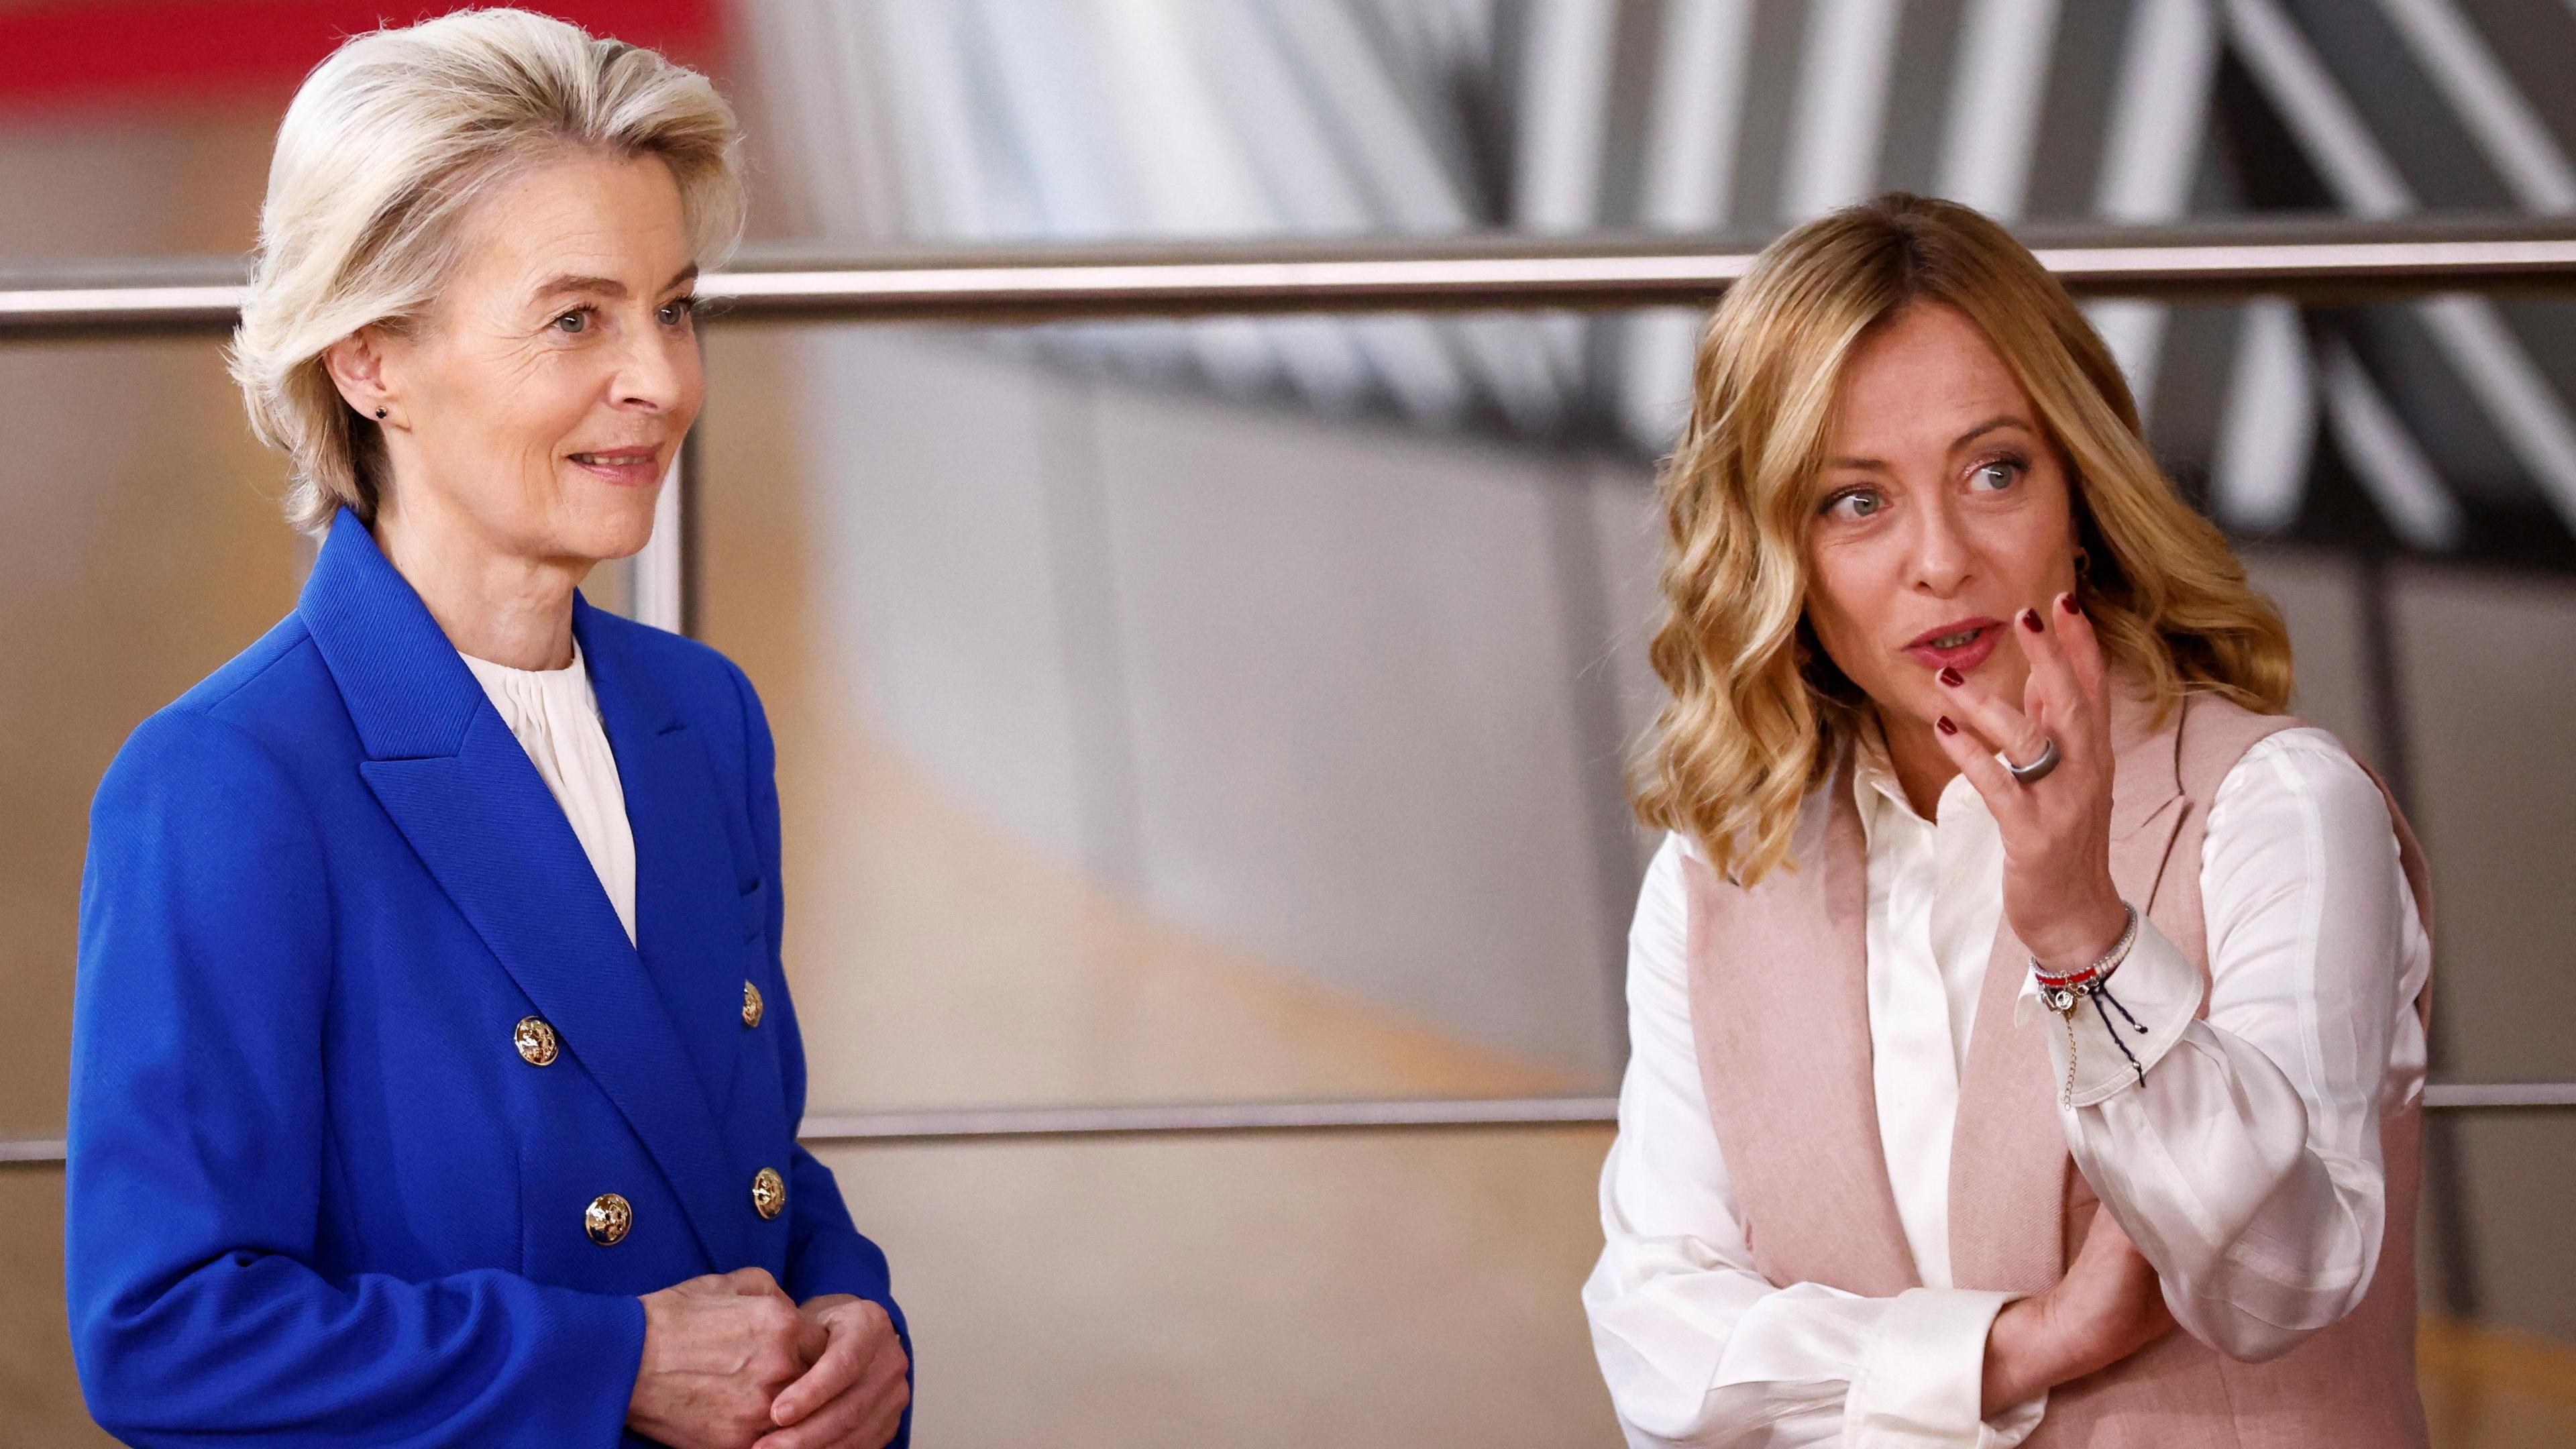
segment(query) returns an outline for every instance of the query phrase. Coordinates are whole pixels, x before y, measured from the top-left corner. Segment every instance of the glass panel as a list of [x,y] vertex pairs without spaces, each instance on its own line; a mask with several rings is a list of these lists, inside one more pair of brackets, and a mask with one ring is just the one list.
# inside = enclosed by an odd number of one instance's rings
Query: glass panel
[[[9,1226],[0,1236],[0,1408],[5,1408],[11,1442],[79,1449],[112,1449],[115,1441],[95,1426],[84,1405],[70,1350],[63,1292],[63,1174],[57,1165],[44,1167],[0,1166],[0,1222]],[[23,1049],[23,1039],[10,1040],[12,1052]]]
[[857,1218],[886,1245],[921,1352],[916,1390],[924,1435],[954,1445],[1191,1446],[1613,1446],[1620,1443],[1575,1294],[1599,1249],[1593,1190],[1607,1131],[1562,1129],[1495,1134],[867,1149],[827,1154]]
[[[2576,1188],[2576,1143],[2570,1140],[2576,1112],[2526,1112],[2438,1116],[2432,1125],[2450,1131],[2461,1168],[2447,1195],[2466,1209],[2467,1303],[2447,1312],[2439,1306],[2447,1288],[2438,1242],[2424,1255],[2419,1273],[2427,1305],[2419,1336],[2419,1374],[2435,1444],[2450,1449],[2484,1449],[2576,1443],[2576,1303],[2565,1289],[2571,1276],[2562,1208]],[[2431,1175],[2443,1158],[2428,1132],[2427,1237],[2440,1230],[2429,1206],[2446,1194]]]
[[0,346],[0,395],[10,399],[0,471],[0,731],[0,988],[11,1005],[7,1044],[0,1056],[0,1135],[57,1137],[62,1121],[79,886],[91,793],[131,727],[252,642],[294,604],[305,548],[277,511],[275,459],[250,440],[213,341]]
[[[1653,606],[1652,402],[1605,383],[1560,387],[1552,414],[1514,415],[1530,375],[1474,371],[1454,413],[1417,412],[1385,376],[1344,394],[1285,369],[1227,377],[1205,344],[1243,332],[1145,323],[1025,332],[719,324],[710,329],[712,393],[699,484],[703,634],[752,672],[777,726],[789,819],[790,943],[821,1113],[927,1106],[1610,1091],[1620,1057],[1619,939],[1646,843],[1619,813],[1617,759],[1655,702],[1640,643]],[[0,1132],[59,1133],[76,896],[89,792],[127,729],[253,640],[292,604],[305,551],[275,515],[276,461],[248,442],[212,342],[0,347],[0,379],[19,402],[0,469],[11,512],[0,542],[0,816],[13,822],[0,858],[0,978],[24,1022],[0,1082]],[[2386,579],[2405,759],[2444,896],[2443,1075],[2479,1080],[2572,1076],[2548,970],[2576,827],[2547,781],[2569,748],[2563,671],[2529,667],[2576,651],[2576,592],[2555,565],[2566,529],[2477,414],[2434,422],[2435,384],[2386,373],[2383,391],[2458,492],[2473,529],[2459,552],[2383,568],[2389,503],[2327,411],[2281,532],[2244,552],[2298,639],[2302,711],[2386,763],[2365,590]],[[1156,1286],[1122,1313],[1184,1324],[1171,1341],[1268,1367],[1265,1279],[1239,1298],[1164,1282],[1222,1256],[1155,1257],[1156,1223],[1298,1197],[1285,1183],[1315,1173],[1394,1241],[1439,1231],[1463,1182],[1493,1194],[1520,1153],[1587,1217],[1601,1133],[927,1149],[844,1153],[861,1222],[889,1239],[909,1295],[946,1315],[960,1375],[1079,1313],[1066,1305],[1005,1323],[1013,1276],[972,1279],[1006,1205],[1062,1189],[1131,1208],[1132,1224],[1016,1238],[1100,1245],[1071,1281],[1127,1271]],[[2548,1363],[2576,1333],[2548,1286],[2565,1280],[2545,1117],[2458,1120],[2453,1205],[2427,1194],[2427,1292],[2480,1322],[2427,1348],[2426,1365]],[[2158,451],[2225,518],[2226,441],[2246,309],[2175,310],[2152,415]],[[1271,1259],[1314,1335],[1413,1319],[1311,1288],[1369,1252],[1253,1216],[1227,1229]],[[1571,1293],[1590,1248],[1494,1288],[1541,1305],[1485,1347],[1590,1384]],[[22,1400],[75,1416],[50,1247],[6,1280],[0,1327],[43,1385]],[[2456,1444],[2520,1409],[2506,1369],[2432,1394]],[[1516,342],[1557,359],[1614,356],[1628,333],[1538,316]],[[1059,1362],[1064,1391],[978,1408],[1004,1443],[1026,1415],[1115,1401]],[[58,1173],[0,1173],[38,1247],[58,1241]],[[1472,1368],[1423,1349],[1419,1382],[1480,1394]],[[1202,1384],[1177,1348],[1123,1391]],[[1479,333],[1443,318],[1439,355],[1472,359]],[[1425,1424],[1445,1402],[1427,1391],[1384,1423]],[[1232,1336],[1201,1327],[1222,1309],[1251,1315]],[[1351,1372],[1331,1356],[1291,1396]],[[961,1377],[925,1395],[993,1398]]]
[[[1575,1294],[1599,1247],[1592,1191],[1608,1133],[1595,1129],[1481,1135],[834,1150],[826,1155],[858,1220],[887,1247],[922,1350],[918,1398],[943,1440],[968,1445],[1611,1445],[1617,1442]],[[2576,1334],[2505,1315],[2475,1326],[2432,1314],[2421,1331],[2421,1380],[2437,1447],[2491,1449],[2565,1442],[2576,1426]],[[2481,1118],[2473,1128],[2520,1162],[2567,1159],[2567,1117]]]
[[[1686,402],[1693,313],[1320,317],[987,328],[718,325],[700,483],[702,632],[749,667],[774,711],[789,815],[790,953],[814,1042],[814,1110],[1222,1097],[1610,1090],[1622,1055],[1621,939],[1648,841],[1625,817],[1617,764],[1660,700],[1643,654],[1661,542],[1650,480]],[[2303,314],[2287,305],[2102,305],[2090,311],[2140,384],[2157,453],[2188,493],[2242,533],[2248,566],[2285,607],[2302,661],[2301,709],[2398,774],[2430,783],[2481,759],[2455,730],[2413,729],[2411,758],[2390,764],[2389,722],[2486,699],[2479,675],[2414,621],[2464,589],[2500,601],[2492,669],[2576,647],[2559,556],[2576,563],[2576,538],[2482,412],[2447,408],[2470,354],[2439,346],[2413,303]],[[2576,826],[2526,799],[2517,870],[2558,870]],[[2363,564],[2409,547],[2418,558],[2510,566],[2511,582]],[[2484,847],[2431,804],[2419,812],[2438,859]],[[2305,417],[2268,412],[2279,370],[2319,399]],[[2385,641],[2361,603],[2382,573],[2399,593]],[[2547,701],[2533,701],[2534,750],[2562,750]],[[2532,899],[2574,899],[2539,882],[2493,917],[2528,921]],[[2386,668],[2401,686],[2394,716],[2371,693]]]
[[1476,401],[1449,427],[1414,426],[1363,399],[1326,414],[1291,389],[1230,397],[1154,363],[1147,346],[1215,329],[1053,329],[1043,340],[934,328],[736,328],[714,331],[700,498],[703,635],[746,665],[772,712],[788,809],[789,945],[814,1072],[812,1110],[1139,1099],[1607,1091],[1621,1059],[1620,946],[1646,846],[1620,803],[1619,760],[1645,697],[1640,642],[1652,564],[1642,458],[1576,453],[1478,430]]

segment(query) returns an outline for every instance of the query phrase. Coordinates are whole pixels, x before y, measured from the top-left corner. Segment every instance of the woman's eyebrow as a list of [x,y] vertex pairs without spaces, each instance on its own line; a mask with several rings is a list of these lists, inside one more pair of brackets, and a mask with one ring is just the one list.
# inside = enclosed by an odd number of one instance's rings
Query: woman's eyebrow
[[2004,414],[1992,417],[1975,425],[1958,436],[1949,447],[1954,454],[1985,434],[2005,427],[2019,427],[2029,431],[2030,425],[2020,415]]
[[546,280],[535,289],[534,295],[541,299],[567,294],[587,294],[620,300],[630,294],[623,283],[611,278],[589,275],[559,274]]
[[[536,289],[534,295],[541,299],[567,294],[588,294],[615,300],[630,296],[629,288],[616,279],[602,276],[565,273],[549,278]],[[693,261],[657,290],[668,292],[695,278],[699,273],[700,267]]]
[[[2032,430],[2027,420],[2016,414],[2002,414],[1987,419],[1967,429],[1949,445],[1949,452],[1954,454],[1985,434],[2002,428],[2018,427],[2028,431]],[[1827,460],[1825,467],[1832,469],[1852,469],[1874,471],[1889,471],[1891,466],[1882,459],[1854,456],[1835,456]]]
[[1870,471],[1890,471],[1889,465],[1881,459],[1852,456],[1837,456],[1828,459],[1825,466],[1829,469],[1850,469]]

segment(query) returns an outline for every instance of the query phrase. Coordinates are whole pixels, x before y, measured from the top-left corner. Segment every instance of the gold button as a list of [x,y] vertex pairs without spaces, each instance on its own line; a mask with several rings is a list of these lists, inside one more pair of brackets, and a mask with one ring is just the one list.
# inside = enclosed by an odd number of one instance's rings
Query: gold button
[[772,1168],[764,1167],[755,1174],[752,1184],[752,1201],[756,1211],[765,1220],[776,1219],[785,1206],[786,1188],[782,1177]]
[[521,1019],[514,1028],[513,1041],[519,1055],[529,1065],[542,1067],[552,1064],[559,1056],[559,1041],[551,1025],[541,1018],[533,1015]]
[[598,1195],[586,1207],[584,1215],[584,1229],[593,1242],[603,1247],[614,1246],[626,1237],[632,1225],[633,1215],[631,1205],[622,1195],[612,1192]]
[[743,1025],[747,1028],[757,1027],[762,1019],[764,1008],[763,998],[755,984],[746,979],[743,986],[741,1017]]

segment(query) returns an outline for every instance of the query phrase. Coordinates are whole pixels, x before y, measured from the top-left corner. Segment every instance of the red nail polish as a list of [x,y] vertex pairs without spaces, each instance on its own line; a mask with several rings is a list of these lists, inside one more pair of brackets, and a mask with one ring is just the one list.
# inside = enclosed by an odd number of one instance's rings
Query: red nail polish
[[1946,715],[1936,718],[1936,727],[1943,735],[1954,735],[1958,732],[1955,724]]
[[1936,678],[1943,686],[1958,687],[1964,683],[1963,677],[1955,668],[1946,666],[1938,672]]
[[2025,608],[2020,617],[2020,621],[2025,629],[2034,633],[2044,632],[2044,626],[2037,610]]
[[2062,594],[2058,598],[2058,603],[2061,610],[2068,615],[2075,615],[2080,612],[2074,594],[2070,592]]

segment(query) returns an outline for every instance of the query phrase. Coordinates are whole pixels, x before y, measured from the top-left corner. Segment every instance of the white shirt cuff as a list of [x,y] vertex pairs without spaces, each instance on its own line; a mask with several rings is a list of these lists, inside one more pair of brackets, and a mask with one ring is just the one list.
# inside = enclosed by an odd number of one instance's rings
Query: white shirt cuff
[[2045,1409],[2045,1395],[1986,1421],[1980,1418],[1986,1343],[1996,1313],[2019,1294],[1995,1291],[1917,1288],[1905,1291],[1890,1303],[1866,1345],[1845,1399],[1843,1445],[1861,1449],[2012,1449],[2036,1427]]
[[[2104,987],[2115,1006],[2079,998],[2071,1018],[2075,1072],[2065,1105],[2078,1108],[2095,1105],[2127,1086],[2135,1086],[2178,1041],[2200,1008],[2205,985],[2200,971],[2150,922],[2142,918],[2131,950]],[[2057,1082],[2066,1084],[2070,1045],[2067,1030],[2039,1000],[2036,983],[2025,973],[2015,1011],[2016,1028],[2043,1017]]]

